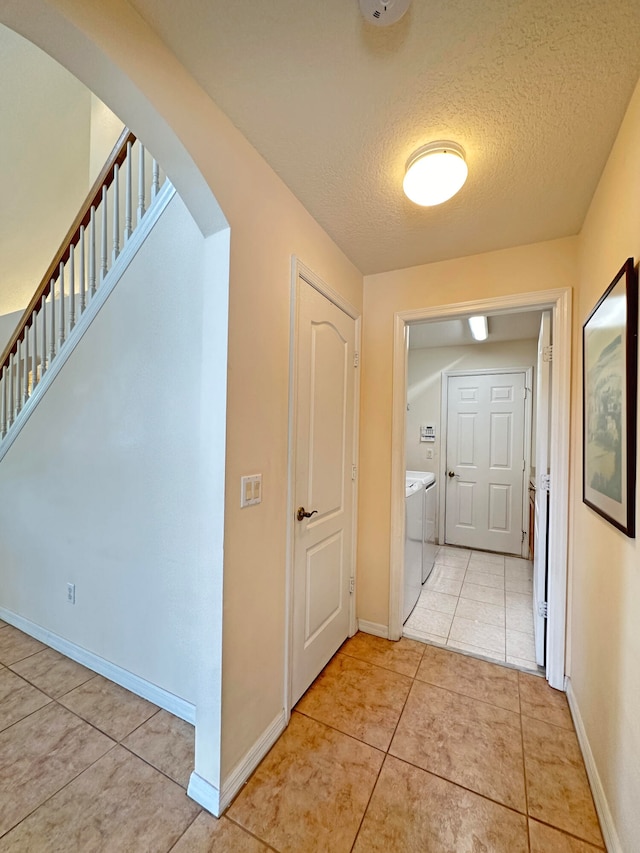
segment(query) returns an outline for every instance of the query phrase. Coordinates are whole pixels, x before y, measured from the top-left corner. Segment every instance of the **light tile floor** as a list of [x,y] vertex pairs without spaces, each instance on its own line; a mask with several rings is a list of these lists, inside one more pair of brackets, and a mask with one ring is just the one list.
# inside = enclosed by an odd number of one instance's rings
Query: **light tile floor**
[[565,696],[549,688],[542,678],[404,638],[398,644],[360,633],[346,642],[297,705],[288,727],[221,819],[215,820],[187,797],[185,789],[193,763],[193,728],[0,622],[0,853],[143,853],[226,853],[377,853],[476,853],[597,853],[604,846]]
[[438,551],[433,571],[425,583],[416,606],[404,626],[404,637],[438,644],[483,656],[492,660],[509,663],[534,671],[538,670],[535,659],[533,615],[533,566],[530,561],[501,555],[448,546],[443,546]]

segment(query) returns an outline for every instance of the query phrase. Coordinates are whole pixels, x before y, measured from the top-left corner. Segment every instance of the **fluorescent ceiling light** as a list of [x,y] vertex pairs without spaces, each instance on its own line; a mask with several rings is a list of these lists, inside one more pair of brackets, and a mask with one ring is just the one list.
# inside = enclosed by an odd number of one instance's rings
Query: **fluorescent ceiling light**
[[454,142],[438,141],[423,146],[413,153],[407,163],[403,187],[405,194],[415,203],[422,206],[433,206],[444,202],[457,193],[465,183],[468,173],[464,149]]
[[482,341],[487,339],[488,335],[488,328],[487,317],[483,315],[479,315],[475,316],[469,317],[468,321],[471,333],[473,337],[476,341]]

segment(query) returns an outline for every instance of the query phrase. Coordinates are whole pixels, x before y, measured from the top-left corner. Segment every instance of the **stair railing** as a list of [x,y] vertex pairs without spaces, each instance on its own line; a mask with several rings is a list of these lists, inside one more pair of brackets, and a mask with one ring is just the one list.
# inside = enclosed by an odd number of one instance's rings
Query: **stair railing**
[[125,128],[19,322],[0,359],[0,437],[4,438],[65,343],[80,317],[85,311],[121,252],[157,196],[165,178],[156,160],[152,158],[133,134]]

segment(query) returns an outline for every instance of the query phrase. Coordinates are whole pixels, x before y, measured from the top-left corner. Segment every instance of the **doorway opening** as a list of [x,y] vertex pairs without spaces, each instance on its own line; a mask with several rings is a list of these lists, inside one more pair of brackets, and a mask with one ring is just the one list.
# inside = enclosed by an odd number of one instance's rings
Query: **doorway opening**
[[[465,562],[464,571],[469,569],[471,553],[450,553],[455,544],[447,544],[446,513],[442,498],[446,489],[440,485],[451,469],[456,480],[457,470],[448,466],[437,436],[447,434],[441,418],[431,417],[432,423],[413,423],[407,395],[410,385],[408,373],[411,332],[419,323],[432,340],[449,323],[464,325],[469,316],[483,313],[497,327],[521,322],[529,314],[539,327],[541,312],[548,312],[554,332],[553,349],[553,381],[549,395],[550,407],[556,427],[549,437],[549,463],[545,470],[534,474],[534,486],[540,473],[546,474],[545,489],[549,486],[548,470],[552,475],[553,486],[549,491],[549,517],[547,555],[546,635],[542,642],[546,656],[546,676],[552,686],[564,690],[564,674],[567,554],[570,356],[571,339],[570,290],[562,289],[456,304],[396,314],[394,352],[392,500],[389,637],[398,640],[402,633],[405,614],[404,549],[408,525],[406,486],[407,469],[415,474],[426,469],[435,473],[439,487],[437,534],[438,546],[447,549],[442,554],[448,564]],[[521,472],[520,513],[516,519],[520,535],[524,535],[520,555],[510,546],[494,559],[506,570],[505,560],[510,560],[510,572],[513,578],[520,573],[523,580],[530,581],[525,572],[529,548],[529,475],[533,470]],[[471,541],[472,549],[476,554],[472,571],[477,571],[478,562],[490,563],[495,551]],[[505,510],[505,496],[510,487],[502,486],[495,490],[495,508]],[[416,447],[421,447],[424,458],[416,457],[407,437],[407,427],[413,430]],[[505,423],[505,415],[499,414],[497,420]],[[460,367],[459,363],[450,366],[450,371]],[[504,585],[504,578],[492,582]],[[533,395],[534,389],[530,383],[528,392]],[[503,390],[506,383],[498,383]],[[439,391],[441,369],[438,376]]]

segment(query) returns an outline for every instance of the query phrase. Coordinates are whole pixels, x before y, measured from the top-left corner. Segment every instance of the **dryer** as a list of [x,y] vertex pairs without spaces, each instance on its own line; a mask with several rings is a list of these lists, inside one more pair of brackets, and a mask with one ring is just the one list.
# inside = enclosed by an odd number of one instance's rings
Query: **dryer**
[[423,503],[424,485],[419,481],[415,480],[406,482],[405,499],[404,587],[403,622],[405,622],[411,613],[420,595],[422,581],[421,576],[422,568],[423,522],[424,514]]

